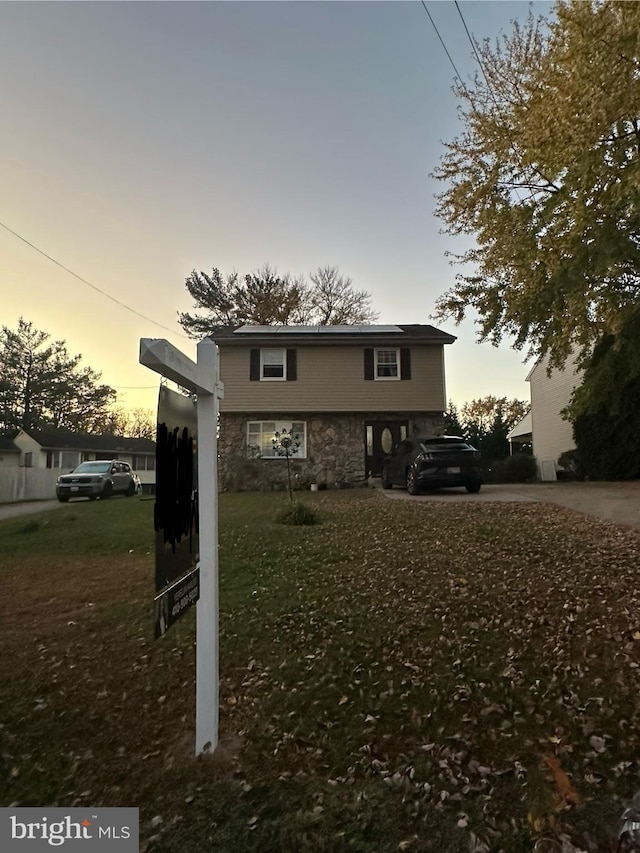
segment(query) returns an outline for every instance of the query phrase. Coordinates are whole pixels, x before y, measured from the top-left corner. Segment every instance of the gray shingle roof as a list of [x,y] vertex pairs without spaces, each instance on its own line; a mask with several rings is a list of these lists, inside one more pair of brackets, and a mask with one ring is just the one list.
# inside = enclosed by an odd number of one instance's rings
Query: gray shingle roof
[[358,325],[350,326],[262,326],[218,327],[210,337],[219,345],[245,346],[252,344],[276,343],[281,346],[288,344],[305,345],[366,344],[370,345],[391,344],[397,345],[424,344],[450,344],[457,340],[455,336],[427,324],[399,324],[395,326]]
[[9,436],[0,436],[0,452],[13,452],[18,453],[20,452],[19,448],[15,445],[13,441],[13,437]]
[[65,430],[47,429],[49,430],[25,430],[25,432],[45,449],[50,450],[79,449],[87,451],[97,451],[104,452],[109,451],[139,454],[148,454],[155,453],[155,442],[145,438],[127,438],[111,435],[97,435],[82,433],[76,433]]

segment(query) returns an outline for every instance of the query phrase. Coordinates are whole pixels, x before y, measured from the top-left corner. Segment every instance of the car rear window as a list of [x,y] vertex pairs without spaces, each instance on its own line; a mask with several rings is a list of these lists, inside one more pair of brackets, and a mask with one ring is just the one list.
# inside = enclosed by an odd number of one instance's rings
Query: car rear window
[[467,442],[457,439],[437,439],[439,440],[423,441],[420,443],[425,451],[438,450],[466,450],[472,448]]

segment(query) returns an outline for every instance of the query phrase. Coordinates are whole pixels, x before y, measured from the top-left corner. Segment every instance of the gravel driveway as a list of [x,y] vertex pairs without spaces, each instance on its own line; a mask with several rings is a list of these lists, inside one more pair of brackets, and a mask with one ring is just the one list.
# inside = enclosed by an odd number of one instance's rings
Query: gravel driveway
[[403,489],[381,490],[386,498],[424,502],[528,502],[544,502],[553,503],[606,521],[624,525],[640,530],[640,481],[620,483],[602,483],[568,482],[526,484],[516,485],[501,484],[497,485],[484,485],[480,493],[476,495],[468,494],[464,489],[451,489],[412,497]]

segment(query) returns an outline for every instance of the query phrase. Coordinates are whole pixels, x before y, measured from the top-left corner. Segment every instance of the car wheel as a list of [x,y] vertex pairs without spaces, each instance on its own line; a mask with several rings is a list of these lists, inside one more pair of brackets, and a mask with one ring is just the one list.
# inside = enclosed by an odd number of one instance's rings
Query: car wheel
[[90,501],[94,501],[96,500],[98,496],[96,495],[90,495],[88,496]]
[[69,497],[67,496],[58,496],[57,498],[59,502],[64,503],[68,502],[69,501]]
[[130,497],[136,494],[136,486],[134,481],[132,480],[129,485],[125,493],[125,497]]
[[406,475],[406,484],[407,490],[410,495],[419,495],[419,488],[417,482],[417,476],[416,472],[414,468],[409,468]]
[[479,492],[481,488],[481,484],[479,483],[475,483],[471,484],[467,484],[466,487],[467,492],[474,494],[475,494]]
[[392,489],[394,484],[390,481],[388,471],[386,468],[383,468],[381,476],[381,484],[383,489]]
[[101,496],[100,494],[101,499],[105,500],[111,497],[113,493],[113,488],[111,483],[106,483],[102,491]]

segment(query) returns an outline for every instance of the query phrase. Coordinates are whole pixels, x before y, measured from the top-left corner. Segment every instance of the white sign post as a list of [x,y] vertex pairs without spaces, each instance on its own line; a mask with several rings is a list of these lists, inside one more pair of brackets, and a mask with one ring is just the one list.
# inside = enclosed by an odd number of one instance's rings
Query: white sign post
[[198,395],[197,410],[199,535],[200,551],[200,595],[196,608],[196,755],[215,750],[218,740],[219,705],[218,636],[218,487],[217,464],[217,429],[218,399],[224,397],[224,385],[219,381],[216,343],[208,339],[197,344],[197,364],[164,339],[142,339],[140,341],[140,363]]

